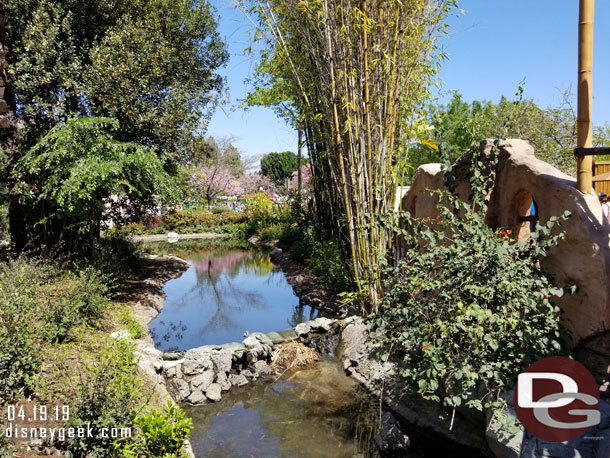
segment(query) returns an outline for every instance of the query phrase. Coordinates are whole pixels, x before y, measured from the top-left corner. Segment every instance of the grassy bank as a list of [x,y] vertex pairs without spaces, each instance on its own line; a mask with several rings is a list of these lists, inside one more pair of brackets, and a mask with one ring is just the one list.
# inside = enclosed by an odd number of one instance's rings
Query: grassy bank
[[[128,291],[126,285],[138,277],[137,261],[126,255],[116,251],[118,243],[114,240],[115,248],[105,246],[105,255],[115,255],[101,263],[101,252],[97,257],[100,262],[77,262],[62,264],[42,259],[16,259],[0,264],[0,401],[2,429],[26,421],[22,426],[79,428],[88,425],[93,429],[93,437],[67,438],[60,442],[45,441],[45,446],[71,452],[72,457],[165,456],[180,456],[183,440],[188,435],[190,421],[183,419],[181,410],[174,406],[161,406],[152,386],[138,371],[138,358],[135,352],[135,341],[146,333],[132,314],[130,304],[120,299]],[[24,448],[29,440],[5,440],[0,443],[0,456],[12,456],[13,452]],[[125,438],[105,438],[99,433],[103,430],[131,428],[132,436]],[[45,423],[40,414],[42,405],[50,412],[56,407],[61,414]],[[126,338],[111,338],[110,333],[120,329],[128,331]],[[28,424],[25,418],[31,419],[37,408],[40,422]],[[11,407],[15,405],[16,417],[11,418]]]

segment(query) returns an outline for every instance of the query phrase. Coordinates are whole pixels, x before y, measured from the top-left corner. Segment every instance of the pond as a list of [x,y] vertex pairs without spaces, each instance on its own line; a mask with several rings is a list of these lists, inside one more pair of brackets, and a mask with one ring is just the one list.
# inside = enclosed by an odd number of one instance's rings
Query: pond
[[149,325],[152,336],[158,348],[164,351],[173,350],[184,350],[205,345],[218,345],[230,342],[242,342],[245,332],[265,332],[286,330],[301,322],[318,317],[318,311],[300,301],[287,281],[281,269],[272,263],[267,251],[256,249],[216,248],[182,251],[178,242],[174,252],[189,262],[190,266],[180,277],[166,282],[164,289],[166,296],[165,305],[161,312]]

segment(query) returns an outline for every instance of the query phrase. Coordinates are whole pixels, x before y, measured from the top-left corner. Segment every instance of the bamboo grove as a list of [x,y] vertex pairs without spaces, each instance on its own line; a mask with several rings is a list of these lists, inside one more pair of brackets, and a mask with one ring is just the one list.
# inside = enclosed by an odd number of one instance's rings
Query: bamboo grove
[[438,39],[446,30],[444,20],[455,4],[454,0],[338,0],[257,0],[248,10],[259,18],[257,36],[266,42],[267,47],[259,68],[259,93],[274,94],[267,102],[289,106],[298,127],[304,130],[314,176],[316,216],[319,225],[338,239],[359,289],[373,311],[382,293],[382,261],[392,254],[392,233],[372,223],[375,216],[392,212],[398,170],[405,165],[400,163],[406,155],[405,150],[415,138],[412,127],[442,57]]

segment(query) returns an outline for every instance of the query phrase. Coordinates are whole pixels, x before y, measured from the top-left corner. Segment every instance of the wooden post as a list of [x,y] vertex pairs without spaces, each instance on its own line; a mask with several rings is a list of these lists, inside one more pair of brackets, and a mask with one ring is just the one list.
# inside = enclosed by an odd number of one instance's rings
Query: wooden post
[[[593,49],[594,5],[594,0],[580,0],[579,23],[578,72],[578,104],[577,127],[577,147],[592,148],[592,83]],[[580,192],[588,194],[592,192],[592,156],[579,156],[577,160],[577,186]]]

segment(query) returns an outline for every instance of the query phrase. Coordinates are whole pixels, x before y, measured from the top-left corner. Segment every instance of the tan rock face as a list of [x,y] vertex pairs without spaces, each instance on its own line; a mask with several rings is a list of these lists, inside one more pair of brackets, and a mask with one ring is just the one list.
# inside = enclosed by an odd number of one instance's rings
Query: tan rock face
[[[564,296],[557,303],[564,310],[563,321],[572,336],[573,344],[610,328],[610,225],[603,219],[601,206],[596,195],[584,195],[577,190],[575,179],[561,172],[549,164],[536,158],[532,147],[523,140],[511,139],[500,144],[499,162],[486,219],[487,223],[493,227],[510,228],[521,237],[529,237],[529,222],[519,219],[529,216],[532,199],[537,206],[540,222],[544,224],[552,216],[560,216],[567,210],[573,215],[558,229],[565,232],[565,239],[543,261],[543,268],[556,279],[556,283],[561,286],[578,285],[577,294]],[[415,217],[434,217],[439,214],[437,208],[438,198],[431,191],[445,188],[440,164],[427,164],[420,167],[413,185],[402,201],[402,211],[410,211]],[[465,197],[468,192],[468,180],[463,170],[456,173],[458,193]],[[493,145],[492,141],[483,141],[480,150],[486,153]]]

